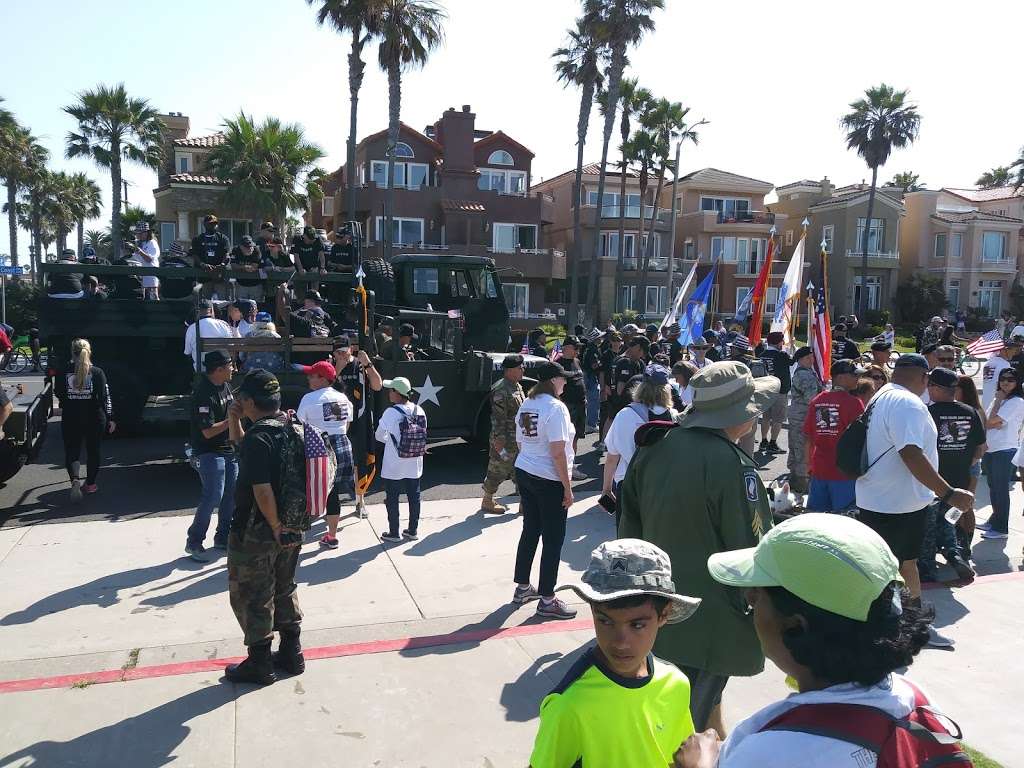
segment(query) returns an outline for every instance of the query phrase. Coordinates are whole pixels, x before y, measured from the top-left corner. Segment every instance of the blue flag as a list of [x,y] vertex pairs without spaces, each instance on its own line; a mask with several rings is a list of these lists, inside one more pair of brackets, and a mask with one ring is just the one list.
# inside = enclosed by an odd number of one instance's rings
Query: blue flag
[[685,345],[692,343],[695,339],[699,339],[702,335],[707,304],[715,278],[717,269],[717,261],[709,273],[700,283],[687,303],[683,316],[680,321],[681,331],[678,343]]

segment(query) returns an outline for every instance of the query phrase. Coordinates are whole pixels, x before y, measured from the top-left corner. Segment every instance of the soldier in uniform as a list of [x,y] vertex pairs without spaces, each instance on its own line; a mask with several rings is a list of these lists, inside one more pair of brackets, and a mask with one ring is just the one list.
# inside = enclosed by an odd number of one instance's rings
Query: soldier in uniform
[[507,508],[495,502],[493,497],[502,481],[515,478],[514,464],[518,451],[515,435],[515,420],[518,410],[526,398],[520,382],[523,376],[523,357],[518,354],[509,354],[502,362],[503,376],[491,389],[491,426],[489,460],[483,486],[484,493],[480,509],[485,513],[500,514],[507,512]]
[[803,426],[811,399],[823,390],[824,386],[813,365],[813,354],[811,349],[805,346],[797,350],[794,355],[796,366],[792,379],[790,392],[791,398],[788,410],[788,462],[790,488],[795,493],[806,493],[808,489],[808,470],[806,458],[806,437],[803,432]]

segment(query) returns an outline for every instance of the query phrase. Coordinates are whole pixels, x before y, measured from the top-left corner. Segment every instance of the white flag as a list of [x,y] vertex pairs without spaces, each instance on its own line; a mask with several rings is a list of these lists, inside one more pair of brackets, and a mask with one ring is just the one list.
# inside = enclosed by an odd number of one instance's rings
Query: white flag
[[699,255],[690,272],[684,281],[661,325],[661,329],[678,321],[683,305],[684,298],[695,275],[699,259]]
[[790,348],[793,344],[793,339],[791,333],[794,315],[799,311],[805,243],[805,236],[802,236],[795,250],[786,271],[782,285],[779,289],[774,316],[770,330],[774,332],[779,330],[784,334],[783,347]]

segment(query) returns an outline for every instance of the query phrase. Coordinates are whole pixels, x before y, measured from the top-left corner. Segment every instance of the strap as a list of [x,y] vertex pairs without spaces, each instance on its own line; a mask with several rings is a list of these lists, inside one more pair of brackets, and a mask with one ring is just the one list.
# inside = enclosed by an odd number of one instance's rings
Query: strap
[[860,705],[833,703],[800,705],[784,713],[761,728],[761,732],[770,731],[787,731],[804,733],[826,737],[858,745],[879,755],[896,727],[896,720],[887,713],[877,708]]

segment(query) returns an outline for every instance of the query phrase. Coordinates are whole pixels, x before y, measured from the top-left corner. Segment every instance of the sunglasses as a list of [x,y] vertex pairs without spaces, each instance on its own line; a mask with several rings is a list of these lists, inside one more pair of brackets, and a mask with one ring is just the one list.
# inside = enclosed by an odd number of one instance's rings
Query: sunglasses
[[936,359],[940,362],[945,363],[951,363],[955,362],[955,358],[953,357],[939,357]]
[[870,377],[872,380],[885,382],[886,381],[886,377],[884,375],[880,374],[875,374]]
[[1007,382],[1014,383],[1018,382],[1016,377],[1000,377],[999,381],[1002,383]]

